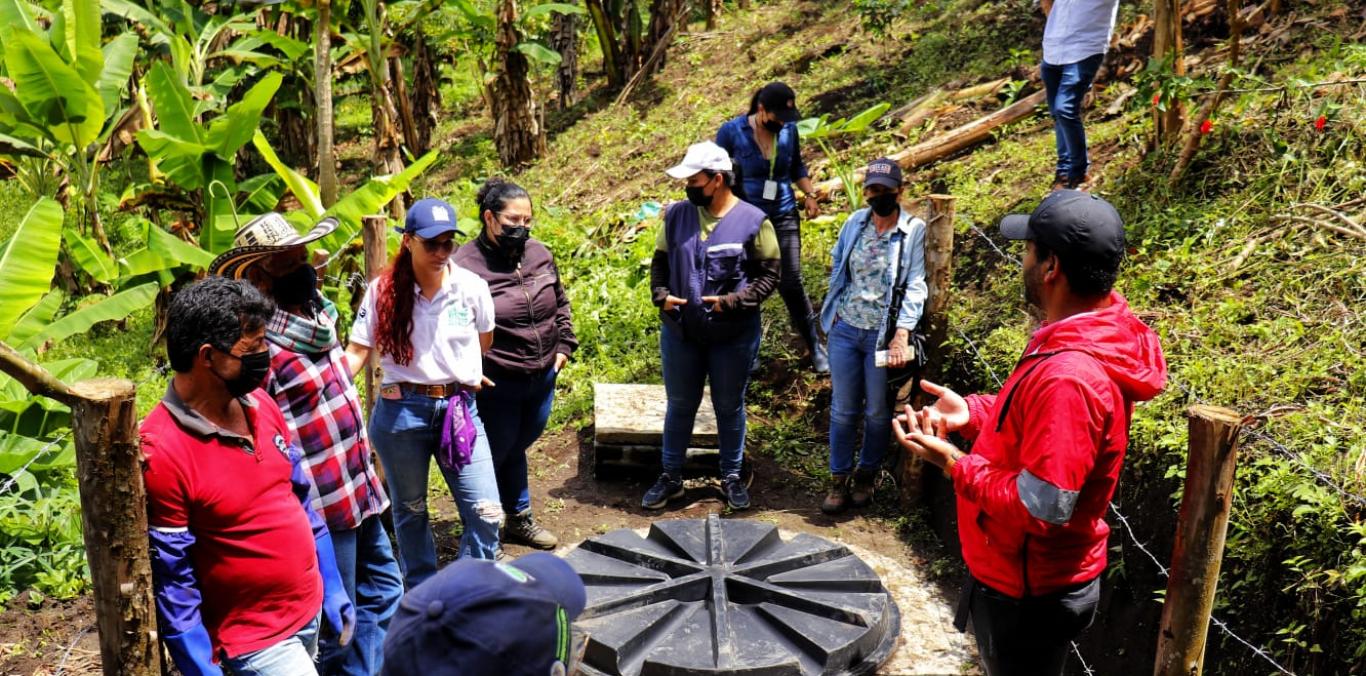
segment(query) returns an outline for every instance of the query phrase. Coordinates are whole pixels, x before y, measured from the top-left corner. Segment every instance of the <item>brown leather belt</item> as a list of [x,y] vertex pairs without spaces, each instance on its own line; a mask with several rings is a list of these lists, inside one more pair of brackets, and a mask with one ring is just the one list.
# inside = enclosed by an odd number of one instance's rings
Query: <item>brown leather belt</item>
[[458,382],[448,384],[426,385],[411,383],[399,383],[400,388],[405,391],[435,398],[449,398],[462,391],[473,391],[468,387]]

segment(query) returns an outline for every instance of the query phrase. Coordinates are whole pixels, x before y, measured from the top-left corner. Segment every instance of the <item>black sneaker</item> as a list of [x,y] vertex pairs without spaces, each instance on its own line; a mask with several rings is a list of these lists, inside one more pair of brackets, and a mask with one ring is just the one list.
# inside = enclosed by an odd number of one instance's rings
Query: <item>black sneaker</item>
[[748,491],[744,483],[738,474],[731,474],[723,479],[722,486],[728,505],[732,510],[742,510],[750,507],[750,499]]
[[666,472],[661,474],[655,483],[645,494],[642,500],[642,507],[649,509],[660,509],[666,506],[669,500],[680,498],[684,496],[684,486],[681,478],[675,477]]

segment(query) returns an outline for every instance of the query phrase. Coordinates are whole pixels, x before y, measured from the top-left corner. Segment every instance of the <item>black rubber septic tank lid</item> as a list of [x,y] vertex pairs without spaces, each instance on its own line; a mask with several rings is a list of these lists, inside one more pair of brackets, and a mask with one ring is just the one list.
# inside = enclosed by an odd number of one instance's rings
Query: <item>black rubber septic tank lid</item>
[[582,577],[588,589],[588,605],[576,624],[590,635],[582,664],[584,673],[629,676],[727,674],[757,676],[811,674],[870,674],[890,655],[899,633],[899,610],[876,573],[845,546],[804,532],[784,541],[772,523],[725,519],[712,515],[705,519],[654,522],[645,538],[630,529],[616,530],[583,542],[565,557]]

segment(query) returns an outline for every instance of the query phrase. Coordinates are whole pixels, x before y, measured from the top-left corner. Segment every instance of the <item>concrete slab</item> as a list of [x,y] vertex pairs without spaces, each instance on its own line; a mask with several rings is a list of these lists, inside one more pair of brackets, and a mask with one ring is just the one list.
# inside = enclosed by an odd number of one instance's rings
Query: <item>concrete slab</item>
[[[666,397],[663,385],[620,384],[596,383],[594,387],[595,442],[600,445],[633,446],[662,446]],[[690,446],[700,448],[714,448],[718,446],[717,425],[708,390],[704,390],[703,399],[696,417]]]

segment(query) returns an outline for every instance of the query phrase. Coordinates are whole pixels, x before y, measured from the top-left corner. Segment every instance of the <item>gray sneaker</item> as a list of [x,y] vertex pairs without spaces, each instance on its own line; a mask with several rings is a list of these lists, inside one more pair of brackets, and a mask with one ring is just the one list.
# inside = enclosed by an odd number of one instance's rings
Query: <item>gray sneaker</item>
[[553,550],[558,544],[557,537],[537,523],[529,509],[522,512],[508,516],[505,531],[505,537],[508,541],[515,542],[539,549],[546,550]]
[[750,497],[747,489],[739,474],[730,474],[723,479],[722,486],[728,505],[732,510],[743,510],[750,507]]
[[682,479],[666,472],[661,474],[655,483],[645,494],[642,500],[642,506],[647,509],[660,509],[666,506],[668,500],[677,499],[683,497],[685,492]]

